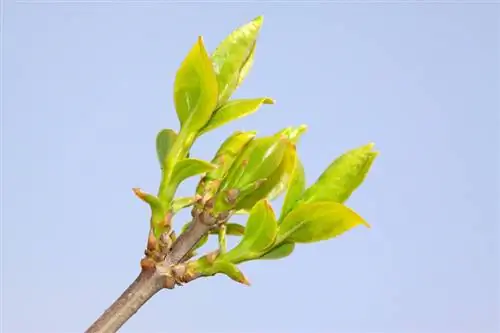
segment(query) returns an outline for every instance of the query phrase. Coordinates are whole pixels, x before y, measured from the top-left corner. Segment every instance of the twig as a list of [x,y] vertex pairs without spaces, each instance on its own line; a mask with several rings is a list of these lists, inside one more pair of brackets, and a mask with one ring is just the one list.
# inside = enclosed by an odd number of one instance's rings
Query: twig
[[122,294],[100,317],[95,323],[86,330],[86,333],[102,333],[115,332],[131,317],[154,295],[159,291],[164,288],[164,279],[155,270],[143,270],[135,280]]
[[201,238],[206,234],[217,224],[218,220],[201,210],[193,209],[193,220],[189,228],[178,237],[172,246],[171,250],[167,255],[164,262],[153,264],[149,267],[143,267],[142,271],[136,279],[110,307],[89,327],[85,333],[114,333],[126,322],[153,296],[159,291],[169,286],[173,289],[171,268],[175,265],[183,262]]

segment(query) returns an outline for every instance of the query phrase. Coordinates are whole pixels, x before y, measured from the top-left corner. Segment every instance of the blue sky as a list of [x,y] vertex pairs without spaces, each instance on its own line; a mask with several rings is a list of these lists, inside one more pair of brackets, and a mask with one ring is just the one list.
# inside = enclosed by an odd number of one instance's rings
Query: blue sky
[[[274,97],[277,103],[207,135],[193,148],[193,156],[209,159],[222,140],[236,129],[257,130],[265,136],[289,125],[308,124],[309,130],[300,142],[299,153],[304,162],[309,185],[337,155],[373,140],[381,153],[365,183],[346,203],[372,224],[372,229],[358,228],[332,241],[299,246],[291,257],[278,261],[248,263],[242,267],[253,287],[239,286],[223,276],[196,281],[182,288],[157,294],[120,332],[210,332],[491,333],[500,331],[499,245],[499,139],[500,43],[498,5],[445,2],[430,4],[399,2],[370,4],[249,2],[201,3],[118,1],[103,3],[67,2],[3,1],[2,198],[2,328],[5,333],[83,332],[137,275],[148,226],[148,207],[132,195],[132,186],[155,192],[160,176],[153,143],[160,128],[179,128],[172,102],[172,82],[179,64],[200,33],[210,50],[234,28],[263,13],[265,19],[252,72],[234,97]],[[181,196],[192,193],[193,180],[180,189]],[[177,217],[178,226],[189,218],[188,212]]]

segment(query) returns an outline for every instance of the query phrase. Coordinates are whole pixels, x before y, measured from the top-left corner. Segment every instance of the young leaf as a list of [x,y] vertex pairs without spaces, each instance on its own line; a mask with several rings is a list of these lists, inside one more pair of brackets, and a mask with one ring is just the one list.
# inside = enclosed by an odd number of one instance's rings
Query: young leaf
[[263,22],[263,17],[259,16],[252,21],[236,29],[224,40],[220,44],[212,55],[213,66],[217,76],[217,80],[219,88],[219,105],[226,102],[247,74],[253,61],[253,55],[255,50],[255,46],[259,31]]
[[271,175],[278,167],[283,157],[287,144],[286,139],[275,135],[252,140],[245,148],[232,165],[220,186],[220,190],[233,189],[239,189],[260,180],[265,179]]
[[272,249],[258,259],[271,260],[281,259],[290,255],[293,251],[295,247],[295,243],[283,243]]
[[290,127],[283,129],[280,133],[284,134],[292,143],[297,144],[298,141],[302,135],[303,134],[307,131],[307,125],[304,124],[297,127]]
[[239,283],[244,284],[249,286],[250,284],[244,274],[239,270],[237,266],[227,261],[223,260],[216,260],[213,264],[211,268],[206,273],[212,273],[208,275],[213,275],[219,273],[224,274],[233,280]]
[[172,203],[172,209],[173,213],[176,213],[182,209],[190,206],[194,204],[196,200],[196,198],[194,197],[182,197],[178,198],[175,198]]
[[133,188],[134,194],[149,205],[151,210],[151,219],[150,221],[155,237],[160,237],[166,227],[164,222],[165,222],[166,211],[164,207],[160,201],[157,197],[151,194],[145,192],[138,188]]
[[253,65],[256,47],[256,43],[254,43],[251,51],[249,56],[240,71],[240,75],[238,80],[237,87],[241,85],[244,79],[245,79]]
[[284,218],[292,209],[303,193],[305,189],[306,182],[305,181],[305,172],[302,163],[298,157],[297,157],[295,161],[294,169],[288,187],[287,193],[286,193],[280,216],[280,220]]
[[274,104],[273,100],[269,98],[256,98],[254,99],[240,99],[229,101],[214,111],[212,117],[206,125],[200,130],[199,135],[203,134],[234,120],[241,118],[250,114],[258,110],[262,104]]
[[286,150],[288,146],[288,142],[284,139],[274,136],[254,140],[250,145],[254,144],[248,155],[244,156],[246,162],[245,171],[237,183],[236,187],[252,183],[260,179],[264,179],[268,177],[277,169],[283,159]]
[[192,48],[181,65],[176,75],[174,85],[174,101],[177,114],[182,127],[188,126],[188,133],[197,133],[209,120],[217,104],[218,92],[217,80],[210,57],[207,53],[202,39],[200,36],[197,42]]
[[307,243],[316,242],[329,239],[338,236],[348,230],[361,224],[370,227],[358,214],[342,204],[334,202],[316,202],[314,203],[304,203],[299,205],[286,216],[279,229],[276,243],[284,242]]
[[243,132],[237,131],[227,138],[220,147],[211,163],[218,166],[207,174],[199,183],[197,187],[197,193],[201,195],[204,193],[211,194],[215,193],[219,186],[221,180],[227,173],[233,163],[248,143],[254,138],[256,133],[253,131]]
[[226,231],[227,235],[237,236],[241,236],[244,235],[245,231],[245,227],[239,224],[235,223],[227,223],[226,226]]
[[207,172],[213,170],[216,166],[208,162],[202,160],[196,159],[184,159],[176,164],[172,176],[172,182],[173,186],[177,187],[181,182],[187,178]]
[[175,140],[177,136],[176,132],[171,129],[165,129],[160,131],[157,135],[156,140],[156,146],[157,156],[161,167],[163,170],[164,166],[165,158],[173,145]]
[[285,169],[279,182],[272,190],[268,195],[268,199],[272,201],[282,194],[288,187],[290,183],[295,167],[295,163],[298,158],[297,154],[295,150],[295,146],[298,141],[300,137],[307,129],[307,125],[302,125],[298,127],[288,127],[277,133],[286,136],[290,142],[293,143],[293,150],[291,149],[288,155],[284,160],[286,164],[283,169]]
[[262,200],[255,205],[251,211],[245,230],[243,237],[238,245],[230,251],[224,256],[224,260],[234,263],[259,257],[268,247],[272,245],[276,236],[277,228],[277,222],[272,208],[266,200]]
[[378,153],[373,151],[374,144],[371,143],[347,152],[338,158],[327,168],[313,185],[305,191],[304,195],[300,200],[301,203],[306,203],[324,201],[331,201],[341,203],[347,200],[356,188],[362,183]]
[[277,167],[257,189],[251,193],[238,199],[234,209],[251,209],[255,203],[265,198],[271,200],[278,194],[286,188],[291,174],[293,170],[296,158],[296,153],[294,145],[285,138],[285,150],[281,161]]

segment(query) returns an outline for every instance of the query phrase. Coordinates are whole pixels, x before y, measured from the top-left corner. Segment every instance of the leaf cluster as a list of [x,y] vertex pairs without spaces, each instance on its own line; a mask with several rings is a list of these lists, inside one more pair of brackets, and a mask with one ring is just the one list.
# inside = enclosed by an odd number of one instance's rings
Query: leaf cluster
[[[359,225],[370,226],[358,214],[348,207],[344,203],[363,181],[377,155],[371,143],[348,151],[333,161],[313,184],[307,187],[304,169],[296,148],[299,138],[308,128],[304,125],[284,128],[269,136],[258,136],[256,132],[234,132],[222,143],[210,162],[190,157],[189,153],[194,142],[204,134],[237,119],[252,114],[265,104],[274,104],[270,97],[231,99],[233,93],[240,86],[251,69],[256,51],[256,45],[263,18],[259,17],[238,28],[223,40],[211,55],[206,49],[202,37],[198,38],[177,71],[174,84],[174,102],[180,126],[179,130],[163,129],[156,136],[156,149],[162,175],[157,196],[136,189],[136,194],[151,207],[151,233],[159,244],[166,233],[173,241],[171,218],[182,209],[190,207],[201,209],[219,221],[192,249],[191,258],[195,256],[195,250],[201,247],[212,234],[220,238],[218,251],[189,262],[189,268],[198,274],[206,276],[222,273],[239,282],[248,284],[248,280],[236,265],[247,261],[279,259],[289,256],[299,243],[311,243],[331,239]],[[183,181],[194,176],[200,176],[200,180],[192,197],[175,198],[176,190]],[[227,222],[229,218],[236,213],[248,214],[246,225]],[[284,202],[278,217],[270,203],[281,195],[285,196]],[[239,243],[232,249],[226,250],[226,235],[240,237]],[[188,229],[189,223],[183,227],[182,232]]]

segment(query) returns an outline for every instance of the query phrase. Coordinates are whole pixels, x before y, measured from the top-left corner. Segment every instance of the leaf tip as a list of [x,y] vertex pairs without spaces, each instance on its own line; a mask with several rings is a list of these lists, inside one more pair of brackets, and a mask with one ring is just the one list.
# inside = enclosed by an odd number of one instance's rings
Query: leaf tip
[[144,200],[145,196],[145,192],[144,192],[139,188],[132,188],[132,190],[137,197],[143,200]]
[[373,142],[368,142],[370,143],[366,144],[365,148],[368,150],[372,150],[375,146],[375,143]]
[[262,15],[260,15],[258,16],[252,20],[253,23],[260,26],[262,25],[264,21],[264,16]]
[[274,99],[267,97],[265,99],[264,97],[262,104],[274,104],[277,102]]
[[238,282],[247,286],[251,286],[251,284],[247,278],[243,275],[239,278]]

